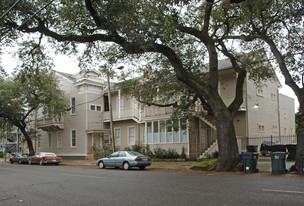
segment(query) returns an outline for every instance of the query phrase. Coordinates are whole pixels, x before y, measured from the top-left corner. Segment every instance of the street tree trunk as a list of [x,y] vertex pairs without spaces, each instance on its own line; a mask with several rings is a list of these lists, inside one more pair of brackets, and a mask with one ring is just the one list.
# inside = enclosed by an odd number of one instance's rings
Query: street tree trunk
[[238,149],[236,137],[235,130],[233,122],[233,117],[231,113],[218,94],[214,94],[211,100],[211,105],[216,121],[217,135],[219,154],[217,169],[221,171],[230,171],[235,169],[240,160],[238,154]]
[[27,147],[28,145],[29,152],[31,156],[35,155],[35,151],[34,150],[32,141],[30,137],[25,128],[26,127],[19,126],[18,127],[21,131],[25,138],[27,142]]
[[303,153],[304,153],[304,98],[300,99],[299,97],[299,103],[300,105],[298,117],[298,127],[297,140],[296,157],[296,164],[295,162],[296,169],[297,171],[301,171],[302,166],[301,165],[301,159],[300,154]]

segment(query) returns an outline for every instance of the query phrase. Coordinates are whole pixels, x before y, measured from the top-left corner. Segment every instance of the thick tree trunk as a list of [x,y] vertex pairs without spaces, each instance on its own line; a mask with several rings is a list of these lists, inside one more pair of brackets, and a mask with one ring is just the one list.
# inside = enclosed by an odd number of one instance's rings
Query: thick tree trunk
[[295,162],[296,169],[297,171],[301,171],[302,166],[301,163],[302,162],[300,156],[301,153],[304,153],[304,98],[302,101],[299,97],[300,106],[298,118],[298,126],[297,141],[296,158],[296,164]]
[[238,153],[238,148],[233,120],[232,114],[229,111],[229,110],[221,98],[218,93],[214,93],[209,101],[215,116],[216,121],[217,135],[219,154],[217,169],[224,171],[229,171],[234,170],[240,161]]
[[219,151],[218,168],[219,170],[230,171],[236,168],[237,164],[239,163],[238,148],[237,144],[235,131],[233,123],[233,119],[227,108],[223,108],[223,109],[216,113],[217,125],[216,124],[217,130],[217,135]]
[[19,128],[24,136],[27,142],[28,147],[30,155],[32,156],[35,155],[35,151],[34,150],[32,141],[28,133],[27,133],[25,128],[23,127],[19,127]]

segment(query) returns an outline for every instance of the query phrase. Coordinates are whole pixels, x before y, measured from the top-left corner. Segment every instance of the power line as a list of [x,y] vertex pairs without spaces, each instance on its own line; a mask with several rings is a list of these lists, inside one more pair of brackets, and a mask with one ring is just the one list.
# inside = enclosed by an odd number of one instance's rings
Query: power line
[[[27,22],[37,14],[41,12],[41,11],[47,7],[56,0],[51,0],[51,1],[36,12],[27,19],[20,25],[15,29],[17,30],[27,23]],[[8,36],[10,34],[7,34],[1,38],[0,42]]]
[[0,20],[10,12],[21,0],[19,0],[13,4],[0,18]]

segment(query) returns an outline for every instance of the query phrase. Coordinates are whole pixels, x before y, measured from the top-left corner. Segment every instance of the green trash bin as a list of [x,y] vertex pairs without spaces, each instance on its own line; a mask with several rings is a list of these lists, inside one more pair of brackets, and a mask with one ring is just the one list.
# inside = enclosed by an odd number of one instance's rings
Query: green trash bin
[[304,175],[304,153],[301,153],[300,156],[302,164],[301,163],[302,167],[301,169],[302,171],[302,175]]
[[271,152],[272,169],[272,173],[275,174],[286,174],[287,170],[286,169],[286,152],[273,152],[272,154]]
[[244,173],[254,173],[258,172],[257,166],[258,154],[257,152],[247,152],[243,154],[244,162]]

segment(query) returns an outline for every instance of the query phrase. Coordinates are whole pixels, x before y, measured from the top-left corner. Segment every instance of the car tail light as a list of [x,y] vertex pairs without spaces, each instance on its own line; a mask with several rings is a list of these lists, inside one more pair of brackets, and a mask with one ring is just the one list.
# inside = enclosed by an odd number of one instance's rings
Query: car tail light
[[151,161],[151,158],[148,158],[148,161]]
[[138,157],[134,160],[137,161],[141,161],[141,158]]

